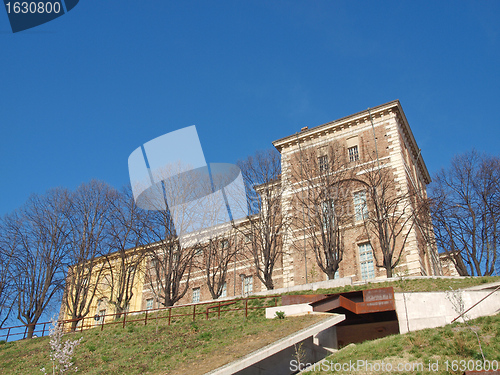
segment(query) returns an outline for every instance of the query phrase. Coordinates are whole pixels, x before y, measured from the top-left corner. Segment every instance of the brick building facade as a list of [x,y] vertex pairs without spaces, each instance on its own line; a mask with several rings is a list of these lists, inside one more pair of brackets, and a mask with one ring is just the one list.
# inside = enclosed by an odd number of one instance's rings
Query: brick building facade
[[[399,101],[395,101],[313,128],[303,128],[300,132],[273,142],[274,146],[280,151],[282,160],[282,183],[292,185],[284,198],[283,206],[287,207],[289,215],[300,218],[302,214],[297,206],[293,204],[294,199],[302,193],[301,187],[307,188],[295,175],[300,175],[300,163],[304,163],[304,159],[317,157],[316,167],[320,172],[324,167],[324,161],[342,169],[343,177],[352,180],[363,180],[363,176],[382,170],[387,181],[387,187],[395,197],[402,196],[409,200],[415,197],[425,201],[426,195],[426,186],[430,181],[430,177]],[[360,200],[367,202],[366,191],[367,187],[361,183],[345,189],[342,200],[346,206],[347,220],[343,223],[344,235],[344,255],[338,270],[338,277],[351,277],[355,280],[386,277],[386,270],[376,266],[375,257],[381,260],[382,254],[373,237],[368,237],[359,207],[359,197],[363,192],[364,198]],[[436,247],[428,240],[432,234],[431,227],[417,224],[410,225],[409,219],[399,234],[407,240],[402,244],[403,238],[398,239],[396,245],[398,249],[402,248],[401,260],[395,270],[397,275],[441,275],[442,271]],[[287,242],[283,261],[284,267],[283,281],[286,287],[311,282],[325,280],[325,274],[318,269],[314,256],[308,247],[310,243],[298,224]],[[417,209],[414,204],[409,203],[406,209],[410,211]],[[314,168],[309,161],[301,169]],[[369,211],[373,209],[368,202],[364,209]],[[339,162],[329,160],[332,154]],[[377,252],[373,258],[369,253],[374,251]],[[401,212],[402,222],[406,219]],[[297,251],[302,245],[302,252]]]
[[[388,192],[393,196],[404,197],[394,210],[393,215],[401,215],[399,235],[394,245],[396,258],[401,250],[400,260],[393,271],[393,275],[431,276],[443,273],[437,249],[429,237],[433,235],[431,227],[420,224],[408,219],[418,208],[414,200],[426,200],[426,186],[431,180],[421,154],[399,101],[393,101],[332,122],[311,128],[305,127],[298,132],[273,142],[281,157],[282,212],[290,221],[283,243],[283,254],[273,274],[275,288],[286,287],[307,283],[327,280],[328,276],[318,266],[315,255],[311,248],[311,234],[303,229],[306,223],[299,218],[306,216],[303,211],[304,205],[296,204],[304,190],[310,188],[304,181],[307,177],[314,178],[316,172],[338,173],[339,167],[349,180],[358,181],[343,190],[344,220],[342,224],[343,255],[334,277],[350,277],[355,280],[387,278],[386,268],[376,266],[382,263],[383,256],[377,238],[367,235],[367,228],[363,216],[373,209],[366,195],[369,188],[363,179],[375,171],[383,171],[384,178],[388,180]],[[227,284],[223,295],[229,297],[267,289],[257,277],[251,258],[243,256],[231,265],[227,278]],[[212,299],[206,287],[203,271],[193,272],[190,282],[190,289],[180,303]],[[153,297],[145,291],[143,304]],[[401,208],[402,201],[409,201],[405,207]],[[244,244],[244,235],[238,240]],[[427,215],[423,210],[419,215]],[[364,201],[365,207],[359,207]]]
[[[432,237],[433,233],[429,214],[420,203],[426,201],[426,185],[430,183],[430,177],[399,101],[394,101],[312,128],[305,127],[293,134],[272,142],[281,155],[281,174],[279,180],[256,188],[264,200],[262,189],[273,192],[279,190],[278,213],[285,224],[277,239],[282,250],[273,270],[272,279],[275,289],[336,278],[350,277],[355,281],[385,278],[389,275],[428,276],[450,273],[447,266],[443,267]],[[229,298],[266,290],[264,283],[258,278],[251,250],[255,240],[251,226],[259,220],[259,214],[234,222],[232,234],[217,238],[214,242],[222,251],[229,248],[238,249],[238,255],[229,262],[221,297]],[[207,285],[207,276],[203,266],[206,255],[201,248],[194,248],[194,263],[185,295],[176,304],[183,304],[211,300],[212,296]],[[134,311],[162,307],[153,290],[148,269],[154,266],[151,256],[141,260],[141,276],[136,277],[134,283],[134,296],[127,310]],[[91,316],[115,313],[112,307],[105,304],[111,289],[107,286],[97,293],[90,312]],[[376,232],[381,228],[389,228],[385,249],[392,250],[388,257]],[[185,278],[181,283],[181,288],[187,284]],[[152,249],[160,244],[150,244]]]

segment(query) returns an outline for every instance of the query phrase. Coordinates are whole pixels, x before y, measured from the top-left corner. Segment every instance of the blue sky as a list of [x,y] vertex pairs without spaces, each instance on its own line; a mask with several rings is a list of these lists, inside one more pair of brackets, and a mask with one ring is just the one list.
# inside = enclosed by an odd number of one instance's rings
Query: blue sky
[[455,1],[425,2],[403,1],[219,1],[215,2],[82,0],[71,12],[51,22],[23,32],[12,35],[5,10],[0,9],[0,216],[23,204],[31,193],[42,193],[55,186],[73,188],[93,178],[103,179],[118,188],[129,182],[127,159],[132,151],[149,140],[179,128],[196,124],[207,162],[234,162],[259,150],[272,147],[272,141],[294,133],[304,126],[312,127],[396,99],[400,100],[431,174],[447,164],[452,156],[472,148],[498,155],[499,117],[497,113],[500,89],[500,1]]

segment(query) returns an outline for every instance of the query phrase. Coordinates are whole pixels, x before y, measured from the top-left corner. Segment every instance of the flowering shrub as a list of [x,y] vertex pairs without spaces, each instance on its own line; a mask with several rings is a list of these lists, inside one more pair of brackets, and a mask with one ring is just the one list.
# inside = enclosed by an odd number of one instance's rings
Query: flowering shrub
[[[58,324],[57,320],[53,319],[52,322],[52,326],[50,330],[50,341],[51,353],[50,357],[52,362],[53,369],[52,374],[54,375],[57,373],[62,374],[69,370],[74,365],[71,361],[75,349],[82,339],[82,338],[72,341],[67,339],[63,344],[62,340],[63,334],[63,330],[60,324]],[[46,369],[42,367],[41,371],[45,374],[47,374]],[[77,366],[72,370],[78,371]]]

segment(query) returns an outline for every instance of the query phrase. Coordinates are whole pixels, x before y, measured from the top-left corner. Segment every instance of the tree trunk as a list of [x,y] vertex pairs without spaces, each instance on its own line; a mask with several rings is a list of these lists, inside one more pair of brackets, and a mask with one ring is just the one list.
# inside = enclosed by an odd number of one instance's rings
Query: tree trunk
[[387,278],[392,278],[393,276],[393,269],[389,266],[390,267],[386,267],[386,274]]
[[326,273],[327,273],[328,279],[328,280],[332,280],[335,279],[335,274],[338,268],[338,265],[336,268],[332,269],[328,269]]
[[271,274],[266,274],[265,277],[265,283],[267,290],[271,290],[274,289],[274,285]]
[[28,325],[27,338],[30,339],[33,337],[34,331],[36,326],[35,323],[31,323]]
[[71,332],[75,332],[76,330],[77,325],[79,320],[73,320],[71,323]]

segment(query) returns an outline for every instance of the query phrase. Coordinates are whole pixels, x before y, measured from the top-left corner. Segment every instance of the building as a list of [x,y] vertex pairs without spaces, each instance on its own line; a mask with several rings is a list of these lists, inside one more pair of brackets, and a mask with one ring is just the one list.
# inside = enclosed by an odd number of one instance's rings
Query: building
[[[341,167],[347,166],[350,171],[344,172],[344,177],[361,179],[375,170],[386,170],[384,184],[394,197],[426,199],[426,186],[431,180],[421,154],[399,101],[394,101],[311,129],[305,127],[299,132],[273,142],[274,146],[280,151],[282,163],[282,183],[300,187],[300,178],[294,178],[294,174],[300,175],[301,156],[314,154],[317,158],[316,168],[320,170],[328,163],[328,147],[335,143],[333,154],[340,161]],[[367,200],[366,186],[351,186],[351,196],[343,197],[343,202],[351,203],[345,227],[345,258],[340,262],[339,277],[351,276],[356,280],[371,278],[386,278],[384,270],[374,266],[374,258],[369,239],[366,235],[359,203]],[[432,227],[428,224],[424,227],[422,223],[402,231],[401,235],[408,235],[403,247],[402,258],[395,270],[398,275],[421,275],[426,276],[442,274],[437,248],[429,238],[432,234]],[[304,236],[298,229],[287,243],[286,253],[290,255],[283,258],[283,278],[285,287],[323,279],[319,272],[313,272],[315,261],[305,240],[306,247],[301,256],[294,252],[294,244]],[[300,217],[301,214],[293,204],[293,200],[299,195],[296,188],[291,188],[284,197],[283,205],[289,208],[289,215]],[[301,166],[303,170],[314,168],[314,163]],[[407,208],[411,211],[417,209],[413,203]],[[365,208],[369,211],[374,208],[369,206]],[[378,254],[379,260],[383,254]],[[305,179],[307,174],[303,173]]]
[[[382,279],[392,275],[430,276],[444,274],[434,241],[430,217],[425,209],[426,187],[431,180],[421,154],[400,103],[396,100],[316,127],[304,127],[299,131],[273,142],[274,147],[281,153],[281,175],[279,181],[274,181],[268,191],[279,192],[280,215],[287,224],[279,235],[279,243],[282,249],[273,271],[274,288],[287,287],[335,278],[350,277],[356,280]],[[259,215],[236,222],[237,230],[226,238],[216,238],[213,243],[221,250],[237,246],[240,252],[225,265],[226,272],[225,283],[220,286],[221,297],[242,296],[267,289],[264,284],[256,275],[255,265],[250,252],[252,244],[252,221],[259,220]],[[176,303],[185,304],[213,299],[206,282],[206,271],[193,268],[185,295]],[[143,289],[134,296],[130,311],[161,307],[146,273],[136,281]],[[377,228],[389,227],[384,252],[381,239],[376,236]],[[205,254],[200,248],[194,248],[194,264],[203,264]],[[96,314],[102,314],[103,310],[96,300]],[[323,257],[326,248],[331,254]],[[146,268],[155,266],[151,262]]]
[[[351,174],[362,176],[377,165],[389,171],[394,190],[392,194],[406,197],[409,201],[415,197],[426,200],[426,185],[432,181],[400,103],[396,100],[313,128],[304,127],[298,132],[273,142],[281,157],[282,209],[290,219],[303,216],[301,210],[293,201],[300,193],[300,179],[295,175],[300,174],[301,160],[312,153],[317,157],[315,165],[302,161],[302,169],[325,168],[322,163],[328,163],[328,148],[335,143],[337,155],[343,153],[342,163],[352,169]],[[350,222],[345,224],[344,255],[335,277],[351,277],[356,281],[366,279],[382,279],[387,277],[385,268],[377,267],[370,241],[366,235],[361,213],[355,207],[363,200],[360,187],[354,187],[350,197],[351,202],[345,216],[350,216]],[[301,230],[301,220],[289,226],[284,244],[283,255],[273,273],[275,288],[285,287],[326,280],[327,276],[318,266],[310,247],[309,234]],[[406,239],[404,244],[396,244],[402,249],[401,260],[395,270],[394,275],[428,276],[444,274],[436,247],[432,239],[432,227],[417,223],[411,226],[408,222],[402,232]],[[250,292],[266,290],[263,284],[255,275],[255,268],[252,261],[241,259],[236,261],[228,272],[227,283],[223,296],[237,296]],[[194,273],[190,282],[191,293],[187,293],[181,302],[187,303],[212,299],[204,284],[204,277],[199,273]],[[409,204],[409,209],[415,210],[414,205]],[[381,252],[375,245],[375,251]]]

